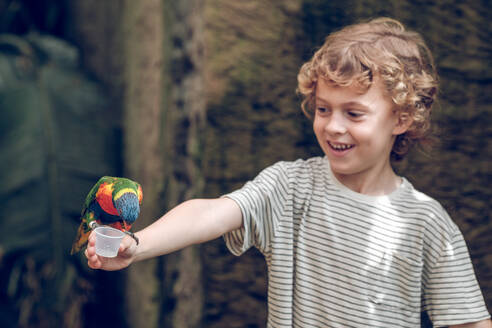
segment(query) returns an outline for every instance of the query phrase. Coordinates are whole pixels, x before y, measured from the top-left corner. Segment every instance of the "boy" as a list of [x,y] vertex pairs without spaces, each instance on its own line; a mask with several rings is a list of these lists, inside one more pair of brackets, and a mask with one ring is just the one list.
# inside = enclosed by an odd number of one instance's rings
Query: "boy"
[[133,262],[168,253],[192,244],[204,242],[223,235],[229,250],[238,256],[254,245],[264,254],[268,267],[268,327],[420,327],[420,311],[427,311],[435,326],[490,327],[489,316],[476,280],[463,237],[439,203],[414,189],[405,178],[397,176],[391,167],[390,158],[401,159],[412,144],[424,141],[429,127],[430,112],[437,90],[437,77],[430,52],[418,34],[408,31],[397,21],[385,18],[350,26],[330,35],[325,43],[301,69],[298,77],[300,93],[305,97],[302,106],[306,115],[313,118],[313,129],[325,156],[291,162],[280,162],[266,169],[242,188],[219,199],[186,201],[137,234],[140,240],[138,248],[131,238],[124,239],[117,258],[109,259],[96,256],[92,235],[86,253],[90,267],[111,270],[124,268]]

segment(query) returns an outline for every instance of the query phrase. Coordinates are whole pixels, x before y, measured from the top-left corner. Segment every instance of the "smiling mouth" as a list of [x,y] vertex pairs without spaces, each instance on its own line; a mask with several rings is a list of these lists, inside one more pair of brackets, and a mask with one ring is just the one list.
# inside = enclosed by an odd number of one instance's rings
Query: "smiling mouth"
[[339,152],[347,150],[352,148],[356,145],[351,144],[347,144],[337,143],[328,142],[329,147],[335,151],[339,151]]

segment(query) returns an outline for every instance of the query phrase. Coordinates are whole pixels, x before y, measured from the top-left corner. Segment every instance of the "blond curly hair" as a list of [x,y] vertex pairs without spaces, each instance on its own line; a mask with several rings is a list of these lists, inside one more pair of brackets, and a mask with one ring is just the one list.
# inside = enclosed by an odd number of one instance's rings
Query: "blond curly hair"
[[406,30],[404,26],[396,20],[384,17],[372,20],[368,22],[351,25],[329,35],[320,49],[316,51],[312,58],[302,66],[298,75],[298,92],[303,95],[302,109],[307,117],[313,118],[315,93],[318,79],[322,78],[339,86],[357,86],[363,93],[369,89],[376,75],[380,77],[386,92],[391,98],[395,105],[395,111],[403,112],[413,119],[413,123],[404,134],[397,136],[390,156],[396,160],[400,160],[408,153],[410,146],[416,143],[424,143],[429,140],[430,122],[431,109],[436,97],[438,85],[438,79],[432,55],[421,36],[415,32]]

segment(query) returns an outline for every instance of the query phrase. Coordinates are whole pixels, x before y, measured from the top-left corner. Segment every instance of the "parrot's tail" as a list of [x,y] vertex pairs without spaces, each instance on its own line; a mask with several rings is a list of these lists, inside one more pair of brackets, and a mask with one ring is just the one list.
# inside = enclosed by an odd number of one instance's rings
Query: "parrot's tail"
[[73,243],[72,244],[71,252],[69,253],[72,255],[82,250],[87,244],[91,229],[86,226],[88,225],[84,222],[82,222],[79,227],[77,233],[76,237]]

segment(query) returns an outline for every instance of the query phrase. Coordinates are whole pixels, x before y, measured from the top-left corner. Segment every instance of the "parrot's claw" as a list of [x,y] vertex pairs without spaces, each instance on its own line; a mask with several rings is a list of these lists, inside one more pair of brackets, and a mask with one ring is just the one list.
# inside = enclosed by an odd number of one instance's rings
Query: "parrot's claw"
[[139,243],[139,238],[133,233],[132,232],[130,236],[136,241],[136,244],[138,247]]
[[137,236],[132,232],[128,231],[124,231],[124,233],[128,234],[131,237],[136,241],[136,245],[139,245],[139,240]]

